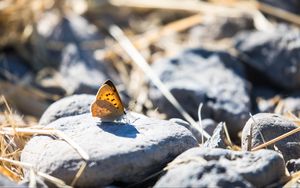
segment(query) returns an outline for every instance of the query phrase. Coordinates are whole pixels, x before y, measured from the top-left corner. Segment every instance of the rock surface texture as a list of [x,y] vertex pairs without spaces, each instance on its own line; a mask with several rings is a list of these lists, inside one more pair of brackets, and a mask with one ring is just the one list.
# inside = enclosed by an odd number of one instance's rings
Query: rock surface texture
[[[294,122],[280,115],[273,114],[267,113],[261,113],[255,115],[247,121],[242,133],[242,149],[247,151],[249,135],[252,126],[252,148],[260,145],[283,134],[295,129],[299,127],[293,123]],[[278,149],[282,154],[285,160],[287,161],[291,159],[296,159],[300,158],[300,132],[294,134],[279,141],[267,147],[269,149],[276,150]]]
[[263,32],[261,31],[244,33],[238,36],[236,40],[236,47],[239,52],[241,60],[245,61],[244,62],[255,70],[251,75],[256,75],[260,73],[261,80],[269,79],[276,87],[280,86],[281,88],[286,89],[300,89],[300,66],[299,62],[300,54],[300,31],[298,30],[282,26],[269,32]]
[[[47,128],[53,128],[61,131],[81,147],[89,156],[87,162],[87,166],[77,184],[79,186],[104,186],[114,182],[130,183],[139,181],[164,167],[169,162],[187,149],[198,146],[198,143],[190,131],[183,126],[169,121],[155,119],[134,113],[128,113],[118,121],[114,122],[101,122],[100,118],[93,118],[90,113],[82,113],[86,111],[85,102],[80,105],[73,102],[83,100],[78,100],[78,96],[72,96],[53,104],[49,109],[60,109],[61,105],[65,105],[61,109],[64,114],[57,110],[57,115],[54,114],[55,110],[50,110],[52,119],[50,124],[44,126]],[[21,161],[33,164],[38,170],[60,178],[69,184],[73,179],[79,168],[83,160],[80,154],[64,140],[49,136],[35,136],[28,142],[23,151],[21,157]],[[79,106],[84,107],[81,115],[63,109],[68,109],[70,105]],[[44,116],[46,116],[47,110]]]
[[[192,115],[195,119],[199,117],[197,113],[199,104],[203,102],[202,114],[204,118],[210,118],[216,121],[224,121],[227,123],[229,131],[234,134],[241,130],[248,117],[250,106],[250,99],[248,95],[248,86],[243,77],[244,77],[243,66],[231,56],[227,53],[223,52],[213,52],[200,49],[190,49],[180,54],[176,57],[155,62],[153,66],[154,71],[160,76],[160,78],[172,93],[183,106],[188,113]],[[165,113],[170,117],[181,117],[178,113],[157,89],[153,86],[150,92],[150,97],[158,108],[161,111]]]
[[283,158],[275,151],[267,150],[262,150],[255,152],[234,151],[222,149],[192,148],[177,157],[173,162],[176,165],[170,165],[170,167],[166,174],[162,176],[155,186],[156,187],[202,187],[263,187],[271,184],[279,180],[280,178],[285,176],[285,166]]

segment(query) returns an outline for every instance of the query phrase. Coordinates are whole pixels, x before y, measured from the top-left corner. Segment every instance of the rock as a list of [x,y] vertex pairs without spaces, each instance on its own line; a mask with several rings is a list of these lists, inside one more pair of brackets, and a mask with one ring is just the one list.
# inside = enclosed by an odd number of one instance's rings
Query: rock
[[227,137],[225,131],[225,124],[220,122],[214,131],[211,137],[205,142],[204,147],[211,148],[221,148],[226,149],[231,146],[230,142]]
[[280,105],[280,109],[279,107],[277,108],[279,112],[280,113],[284,114],[290,112],[296,115],[297,117],[300,113],[300,97],[299,92],[298,94],[292,95],[288,97],[281,99],[278,105]]
[[155,186],[156,187],[172,187],[172,185],[176,185],[178,187],[198,187],[205,185],[204,187],[228,187],[231,183],[237,186],[244,187],[264,187],[273,183],[285,176],[285,166],[283,158],[277,152],[269,150],[260,150],[255,152],[235,151],[222,149],[196,148],[192,148],[178,156],[173,162],[177,163],[168,170],[166,174],[162,176]]
[[63,99],[57,101],[49,106],[40,119],[39,122],[40,125],[47,125],[52,122],[60,118],[65,117],[78,115],[91,112],[90,111],[90,107],[91,103],[95,100],[95,96],[91,95],[83,94],[79,95],[75,95],[63,98]]
[[119,82],[119,78],[111,65],[107,63],[101,62],[95,59],[94,54],[96,49],[101,49],[101,46],[97,45],[104,39],[98,32],[96,26],[91,24],[84,18],[78,15],[72,14],[67,14],[64,18],[60,19],[56,18],[54,13],[47,13],[44,17],[38,24],[38,32],[49,46],[64,44],[59,47],[44,49],[43,58],[48,60],[37,64],[34,60],[32,65],[38,70],[51,66],[58,70],[57,76],[60,81],[62,86],[68,95],[86,93],[93,94],[97,92],[99,85],[109,78],[114,80],[116,83]]
[[290,173],[294,173],[300,171],[300,159],[292,159],[288,161],[287,160],[286,166],[288,170]]
[[[194,118],[198,118],[198,107],[200,103],[204,103],[202,111],[203,118],[210,118],[216,121],[225,121],[228,126],[229,131],[234,135],[241,130],[248,117],[250,106],[250,100],[248,94],[248,86],[246,82],[243,78],[244,74],[240,63],[228,54],[224,52],[213,52],[200,49],[190,49],[180,54],[176,57],[169,59],[165,59],[155,62],[152,67],[154,71],[158,74],[165,85],[169,88],[171,92],[188,113]],[[170,104],[156,87],[152,86],[149,93],[150,97],[161,112],[165,113],[170,117],[180,117],[176,109]]]
[[275,0],[277,1],[269,0],[259,0],[259,1],[264,3],[268,5],[274,6],[276,8],[282,9],[295,14],[299,14],[300,12],[300,2],[297,0]]
[[[47,125],[46,128],[54,128],[61,131],[81,147],[84,151],[88,153],[90,159],[87,162],[87,166],[76,185],[88,187],[100,187],[116,182],[130,183],[140,181],[155,172],[163,168],[169,162],[178,155],[190,148],[198,146],[198,143],[189,130],[182,126],[168,121],[155,119],[132,113],[127,113],[121,122],[101,122],[99,118],[93,118],[90,113],[80,115],[65,117],[59,119]],[[35,166],[37,170],[41,171],[62,179],[68,184],[73,180],[74,176],[77,172],[83,159],[70,145],[61,139],[56,139],[49,136],[34,136],[26,145],[21,155],[21,162],[29,162]]]
[[155,184],[154,188],[167,187],[221,187],[227,187],[231,188],[236,187],[254,187],[246,180],[236,172],[232,170],[228,167],[214,162],[209,162],[205,165],[191,162],[190,163],[183,165],[177,167],[168,171],[166,175],[165,175]]
[[[252,132],[252,148],[253,148],[273,139],[298,127],[294,122],[280,115],[273,114],[269,113],[259,113],[250,118],[247,122],[242,132],[242,149],[247,150],[248,141],[248,137],[251,127],[253,127]],[[275,143],[276,148],[281,152],[285,160],[287,161],[291,159],[295,159],[300,158],[300,132],[292,135]],[[274,144],[267,147],[269,149],[275,149]],[[252,122],[254,118],[255,122]]]
[[209,16],[204,18],[203,22],[198,26],[192,28],[189,33],[189,40],[193,43],[197,42],[200,46],[203,42],[211,40],[218,40],[235,36],[238,32],[249,30],[253,30],[254,28],[253,20],[250,16],[244,15],[240,17],[213,17]]
[[300,57],[300,31],[297,29],[293,29],[289,27],[281,26],[269,32],[259,31],[242,33],[236,37],[236,48],[238,51],[240,59],[246,63],[250,67],[254,69],[250,74],[255,76],[257,80],[258,77],[260,81],[268,79],[276,87],[280,87],[284,89],[300,89],[300,64],[297,62]]
[[4,175],[0,174],[0,186],[3,187],[19,187],[18,184],[10,180],[6,177]]
[[13,83],[20,83],[20,81],[22,81],[26,80],[26,76],[28,78],[32,76],[33,73],[32,72],[29,67],[24,60],[15,53],[11,52],[7,53],[1,53],[0,56],[0,79],[5,79],[3,80],[9,81]]

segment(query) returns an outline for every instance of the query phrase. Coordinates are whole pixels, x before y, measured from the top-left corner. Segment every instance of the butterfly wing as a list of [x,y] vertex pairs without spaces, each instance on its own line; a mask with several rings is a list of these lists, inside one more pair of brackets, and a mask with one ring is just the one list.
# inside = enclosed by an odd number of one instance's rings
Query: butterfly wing
[[92,116],[97,117],[104,119],[112,120],[124,114],[124,107],[121,100],[117,90],[114,85],[110,80],[107,80],[100,88],[96,96],[96,102],[95,100],[91,106],[91,108]]

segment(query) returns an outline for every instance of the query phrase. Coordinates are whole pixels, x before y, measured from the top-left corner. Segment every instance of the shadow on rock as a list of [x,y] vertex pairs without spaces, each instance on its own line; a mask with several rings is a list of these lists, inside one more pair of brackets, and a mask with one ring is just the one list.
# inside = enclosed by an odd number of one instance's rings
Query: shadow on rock
[[139,134],[139,132],[133,125],[122,123],[104,122],[100,122],[97,124],[99,128],[100,128],[106,132],[113,134],[117,136],[131,138],[136,138],[137,134]]

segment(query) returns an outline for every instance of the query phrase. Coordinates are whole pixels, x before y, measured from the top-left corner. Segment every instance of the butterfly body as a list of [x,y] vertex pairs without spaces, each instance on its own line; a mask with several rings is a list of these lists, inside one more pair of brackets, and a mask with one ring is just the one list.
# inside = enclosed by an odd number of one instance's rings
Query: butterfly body
[[91,105],[91,112],[93,117],[97,117],[101,118],[102,121],[113,121],[125,114],[124,106],[123,105],[120,97],[116,88],[113,83],[109,80],[107,80],[100,88],[97,93],[96,98],[96,99]]

